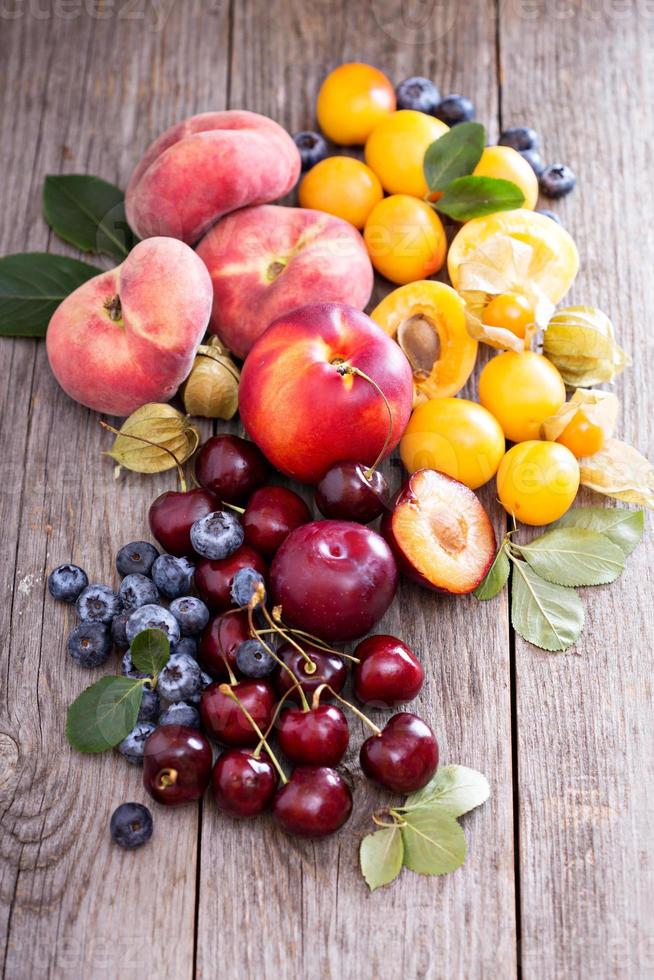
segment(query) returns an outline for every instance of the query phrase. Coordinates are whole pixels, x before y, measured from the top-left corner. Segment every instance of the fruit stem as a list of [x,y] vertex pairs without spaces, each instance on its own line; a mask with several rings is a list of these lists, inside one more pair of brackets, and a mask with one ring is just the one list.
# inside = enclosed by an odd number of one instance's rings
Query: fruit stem
[[114,435],[126,438],[130,438],[162,450],[169,454],[173,459],[177,469],[180,485],[180,489],[183,493],[187,491],[187,485],[182,466],[175,454],[167,447],[146,438],[128,433],[122,432],[107,423],[103,420],[99,420],[99,424],[105,429],[113,433]]
[[289,643],[301,654],[305,661],[305,673],[310,675],[316,672],[316,664],[286,630],[276,623],[263,604],[260,607],[264,616],[271,627],[285,640]]
[[[270,723],[265,733],[265,738],[268,739],[276,723],[284,703],[291,693],[293,693],[294,688],[292,687],[286,691],[278,703]],[[265,742],[260,741],[254,751],[253,755],[258,758]],[[296,679],[294,687],[297,687],[301,689],[298,681]],[[306,710],[309,711],[308,704]]]
[[348,660],[354,663],[360,663],[359,658],[336,649],[330,646],[319,638],[305,631],[291,628],[287,628],[290,633],[300,636],[310,641],[311,643],[325,652],[332,653],[340,657]]
[[[403,819],[395,809],[383,809],[372,814],[372,821],[378,826],[384,828],[399,829],[407,825],[407,821]],[[392,822],[384,821],[378,814],[380,813],[387,814],[392,818]]]
[[328,684],[321,684],[316,690],[316,694],[324,689],[326,689],[340,702],[351,710],[355,715],[372,729],[377,736],[382,735],[382,730],[361,711],[352,704],[342,697]]
[[259,738],[277,771],[283,784],[287,784],[287,778],[283,770],[259,726],[229,685],[225,684],[221,684],[219,690],[225,695],[231,698],[237,704]]
[[242,515],[245,513],[245,509],[238,506],[234,504],[223,501],[221,501],[221,506],[229,509],[233,511]]
[[[262,637],[262,633],[259,632],[254,624],[253,617],[253,608],[248,605],[248,618],[251,635],[257,639],[277,664],[285,670],[290,676],[294,686],[297,685],[302,704],[304,710],[309,710],[309,706],[304,692],[295,675],[291,669],[276,653]],[[271,632],[279,632],[276,628]],[[264,606],[261,607],[266,611]]]
[[374,463],[364,471],[364,478],[369,482],[378,466],[384,458],[392,435],[393,427],[393,419],[392,412],[389,401],[379,385],[367,374],[355,366],[343,363],[335,366],[337,371],[341,376],[351,375],[359,377],[368,382],[373,387],[383,400],[387,410],[389,418],[389,428],[382,448]]
[[160,790],[176,784],[178,776],[177,770],[170,768],[164,768],[157,773],[156,784]]

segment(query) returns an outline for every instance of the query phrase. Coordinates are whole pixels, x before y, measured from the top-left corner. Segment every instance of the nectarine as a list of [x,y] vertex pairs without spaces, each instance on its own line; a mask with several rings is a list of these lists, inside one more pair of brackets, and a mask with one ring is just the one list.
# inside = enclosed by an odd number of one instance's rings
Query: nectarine
[[370,298],[373,285],[373,271],[362,237],[348,222],[315,210],[267,205],[243,209],[223,219],[200,242],[197,251],[209,269],[214,289],[212,329],[237,356],[245,357],[255,341],[274,319],[308,302],[343,302],[362,310]]
[[64,299],[51,318],[47,332],[46,345],[50,366],[59,383],[69,396],[87,407],[113,415],[125,416],[145,403],[168,401],[191,370],[196,350],[206,330],[211,310],[212,294],[211,281],[205,266],[191,248],[176,239],[157,237],[137,244],[121,265],[89,280]]
[[[277,469],[303,482],[317,483],[333,464],[346,459],[371,466],[390,435],[385,454],[390,453],[400,439],[409,418],[413,395],[412,372],[408,361],[398,345],[366,315],[346,305],[325,303],[301,307],[275,321],[254,345],[244,364],[239,393],[241,419],[247,432]],[[370,381],[351,372],[360,370],[382,390],[384,398]],[[391,427],[385,397],[393,420]]]

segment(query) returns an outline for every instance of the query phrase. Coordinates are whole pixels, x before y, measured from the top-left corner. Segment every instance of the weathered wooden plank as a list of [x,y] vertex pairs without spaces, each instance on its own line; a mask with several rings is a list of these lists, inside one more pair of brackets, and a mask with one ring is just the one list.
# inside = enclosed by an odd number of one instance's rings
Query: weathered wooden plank
[[[469,599],[448,602],[403,583],[399,596],[379,630],[402,635],[427,663],[428,681],[417,710],[433,722],[443,744],[443,758],[475,766],[489,775],[493,788],[493,801],[465,822],[471,850],[466,869],[439,881],[406,875],[390,889],[369,895],[358,871],[358,842],[370,828],[369,813],[385,799],[361,779],[354,747],[346,760],[355,782],[356,809],[350,824],[334,839],[314,844],[288,839],[263,819],[254,826],[232,822],[218,815],[210,802],[203,807],[201,884],[199,895],[198,976],[212,978],[218,967],[229,975],[272,977],[511,976],[515,970],[515,953],[508,625],[501,599],[492,609]],[[292,130],[314,126],[315,97],[321,77],[341,60],[371,60],[397,80],[417,72],[436,78],[445,90],[468,91],[476,97],[482,119],[496,119],[495,29],[493,4],[446,8],[441,22],[431,8],[376,1],[370,4],[304,3],[294,0],[283,5],[245,2],[234,5],[230,105],[266,112]],[[358,749],[364,729],[353,723],[353,745]],[[401,470],[391,467],[393,484],[398,484]]]
[[[69,663],[64,642],[74,616],[44,597],[45,575],[60,560],[78,560],[96,580],[113,581],[113,555],[122,542],[146,533],[147,504],[174,477],[112,479],[111,465],[99,456],[108,443],[94,416],[65,397],[49,373],[43,344],[3,342],[12,380],[5,396],[3,461],[10,475],[1,498],[7,562],[3,562],[3,665],[1,822],[3,931],[7,934],[5,969],[7,977],[121,975],[135,969],[173,978],[192,976],[193,960],[198,813],[193,806],[180,813],[157,812],[155,840],[139,854],[122,853],[108,841],[108,821],[113,808],[126,799],[145,799],[139,773],[114,756],[82,757],[69,751],[63,733],[66,706],[92,678]],[[71,20],[25,16],[3,26],[3,123],[11,138],[1,140],[3,169],[9,180],[2,237],[2,251],[48,246],[48,236],[40,215],[40,183],[45,172],[88,170],[124,184],[142,148],[167,125],[190,112],[224,105],[226,84],[227,7],[209,12],[200,1],[175,7],[158,27],[151,10],[142,21],[115,13],[106,20],[85,14]]]
[[[526,977],[646,977],[652,972],[654,881],[651,856],[654,814],[652,740],[652,537],[637,549],[621,579],[609,587],[583,590],[588,626],[574,654],[546,655],[516,640],[518,764],[520,826],[521,961]],[[651,133],[642,111],[654,98],[654,21],[644,6],[569,4],[558,17],[547,3],[520,9],[502,4],[500,42],[503,69],[502,114],[505,125],[532,124],[543,134],[546,159],[568,161],[579,176],[579,189],[558,208],[579,246],[583,264],[570,300],[598,305],[613,317],[621,343],[634,355],[634,366],[614,387],[624,403],[619,434],[653,457],[654,441],[650,425],[653,372],[650,318],[653,251],[651,199],[645,191],[651,166]]]

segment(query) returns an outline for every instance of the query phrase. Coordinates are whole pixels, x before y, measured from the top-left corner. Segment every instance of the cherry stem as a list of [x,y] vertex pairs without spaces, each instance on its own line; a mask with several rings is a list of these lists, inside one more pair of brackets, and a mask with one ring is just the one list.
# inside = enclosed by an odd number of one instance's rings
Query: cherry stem
[[[293,686],[290,690],[297,685],[303,708],[308,712],[309,706],[304,691],[296,676],[288,665],[283,661],[263,638],[262,633],[256,629],[253,619],[253,609],[250,605],[248,608],[248,617],[251,635],[255,637],[274,660],[281,667],[286,671],[292,680]],[[279,632],[275,628],[272,632]]]
[[118,430],[104,421],[100,420],[100,425],[105,429],[113,433],[114,435],[135,440],[148,445],[162,450],[171,456],[177,469],[180,485],[180,489],[183,493],[187,491],[187,485],[182,466],[176,455],[167,447],[146,438],[128,433],[122,432]]
[[316,664],[303,649],[293,638],[287,630],[278,625],[270,615],[264,604],[261,604],[260,607],[266,620],[273,629],[285,640],[289,643],[301,654],[304,659],[306,664],[304,672],[310,675],[316,672]]
[[324,689],[326,689],[340,702],[347,707],[361,720],[373,730],[375,734],[379,736],[382,734],[382,730],[361,711],[341,696],[328,684],[322,684],[317,689],[314,695],[314,701],[316,695]]
[[325,652],[332,653],[340,657],[351,661],[354,663],[360,663],[359,658],[336,649],[330,646],[319,638],[303,630],[289,628],[288,631],[293,634],[304,638],[310,641],[311,643]]
[[[407,821],[402,819],[396,811],[392,809],[375,812],[372,815],[372,821],[379,827],[391,829],[399,829],[407,825]],[[378,814],[380,813],[387,814],[392,818],[392,822],[384,821]]]
[[283,784],[287,784],[287,778],[283,770],[271,748],[265,736],[252,716],[232,689],[228,684],[221,684],[219,690],[225,695],[229,697],[236,703],[259,738],[277,771]]
[[236,505],[225,501],[221,501],[221,506],[229,509],[233,511],[242,515],[245,513],[245,509],[240,507]]
[[[265,733],[265,738],[268,739],[276,723],[284,703],[288,697],[292,694],[295,687],[300,687],[299,682],[296,681],[294,687],[290,688],[286,691],[278,703],[270,723]],[[253,754],[258,758],[264,743],[260,740]],[[307,711],[309,710],[307,705]]]
[[345,364],[336,365],[336,370],[342,376],[351,375],[359,377],[366,381],[373,387],[383,400],[387,410],[389,418],[389,428],[382,448],[374,463],[364,471],[364,478],[369,482],[378,466],[384,458],[393,432],[393,419],[392,412],[389,401],[380,386],[370,376],[353,365]]

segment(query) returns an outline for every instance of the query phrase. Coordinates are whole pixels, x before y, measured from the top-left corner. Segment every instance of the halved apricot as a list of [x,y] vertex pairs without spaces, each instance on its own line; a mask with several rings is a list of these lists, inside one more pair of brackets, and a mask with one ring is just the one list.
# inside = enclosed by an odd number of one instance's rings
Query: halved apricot
[[547,216],[523,208],[473,219],[464,224],[453,239],[448,254],[448,271],[453,287],[458,288],[458,271],[461,264],[471,259],[475,253],[496,236],[507,236],[525,243],[533,249],[528,272],[529,281],[540,288],[552,303],[558,303],[569,289],[578,271],[579,257],[574,241],[567,231]]
[[470,336],[466,328],[465,305],[462,299],[451,287],[437,281],[423,280],[404,285],[387,295],[371,314],[372,319],[396,340],[406,355],[413,369],[415,398],[416,403],[432,398],[454,396],[462,389],[474,369],[478,344]]

